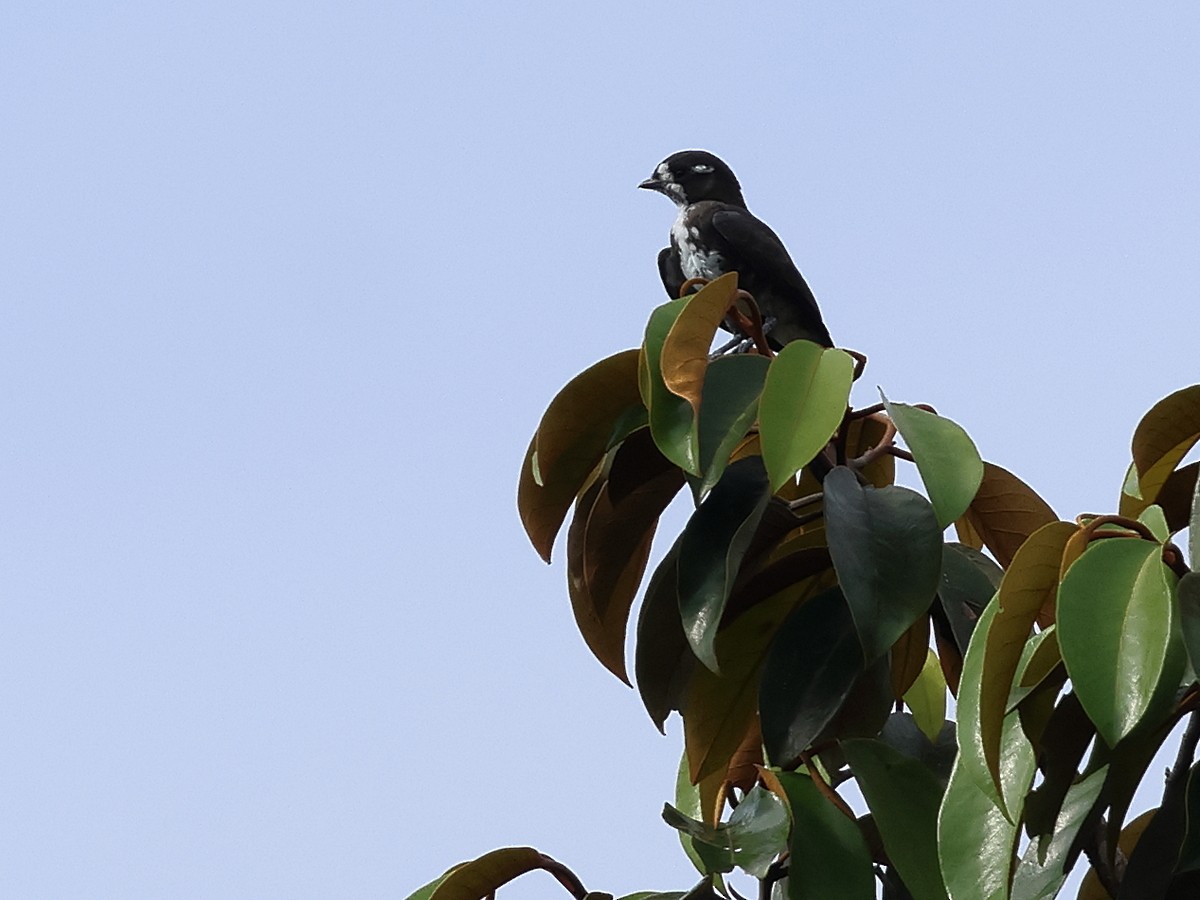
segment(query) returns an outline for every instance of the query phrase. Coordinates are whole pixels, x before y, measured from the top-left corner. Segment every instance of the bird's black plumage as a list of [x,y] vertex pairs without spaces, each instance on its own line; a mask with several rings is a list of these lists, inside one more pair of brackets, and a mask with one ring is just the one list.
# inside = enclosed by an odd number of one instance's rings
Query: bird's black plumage
[[707,151],[691,150],[669,155],[639,187],[661,192],[678,205],[679,213],[671,231],[671,245],[658,253],[659,272],[668,294],[675,298],[686,279],[698,277],[709,279],[737,270],[739,287],[753,295],[765,320],[772,322],[767,335],[769,343],[777,349],[792,340],[806,339],[828,347],[833,344],[811,291],[777,234],[748,211],[736,176],[724,162]]

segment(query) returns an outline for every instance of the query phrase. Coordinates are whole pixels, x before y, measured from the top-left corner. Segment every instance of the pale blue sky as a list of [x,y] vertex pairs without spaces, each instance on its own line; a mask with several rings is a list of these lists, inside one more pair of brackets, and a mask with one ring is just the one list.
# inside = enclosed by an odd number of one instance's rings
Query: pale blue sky
[[[663,299],[653,263],[674,213],[665,199],[634,189],[664,155],[689,146],[715,150],[738,171],[751,207],[781,234],[815,290],[836,341],[871,356],[859,401],[881,384],[895,400],[931,403],[969,429],[985,456],[1022,474],[1065,516],[1114,508],[1135,421],[1159,397],[1196,380],[1197,286],[1200,282],[1200,9],[1193,3],[778,3],[716,4],[32,3],[10,0],[0,8],[0,735],[0,895],[25,898],[399,898],[449,865],[506,843],[533,844],[571,864],[593,890],[681,889],[694,877],[658,811],[670,795],[680,736],[659,737],[633,694],[591,660],[572,626],[561,560],[545,568],[525,541],[513,505],[518,464],[542,409],[565,380],[600,357],[638,343],[647,311]],[[557,888],[533,875],[508,898],[549,897]]]

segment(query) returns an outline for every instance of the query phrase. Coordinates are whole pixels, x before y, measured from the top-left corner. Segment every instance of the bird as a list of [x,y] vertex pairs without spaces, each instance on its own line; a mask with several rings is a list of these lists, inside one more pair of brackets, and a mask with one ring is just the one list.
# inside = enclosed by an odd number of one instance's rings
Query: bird
[[[692,278],[714,279],[735,270],[738,274],[738,286],[753,296],[762,314],[767,341],[774,350],[801,338],[828,348],[834,346],[811,290],[776,233],[748,210],[738,181],[731,168],[714,154],[703,150],[684,150],[666,157],[638,187],[662,193],[676,204],[679,213],[670,231],[670,245],[659,252],[658,267],[663,284],[671,298],[677,298],[685,281]],[[737,329],[727,321],[722,327],[737,334]]]

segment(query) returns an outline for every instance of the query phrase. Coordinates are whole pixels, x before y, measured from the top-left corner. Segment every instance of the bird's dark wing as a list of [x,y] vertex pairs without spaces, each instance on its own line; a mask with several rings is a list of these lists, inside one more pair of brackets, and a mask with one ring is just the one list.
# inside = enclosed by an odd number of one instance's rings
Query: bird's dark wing
[[672,247],[665,247],[659,252],[657,260],[659,272],[663,285],[671,299],[678,299],[680,290],[685,280],[678,252]]
[[[752,276],[741,285],[752,293],[770,286],[772,296],[756,297],[764,314],[777,318],[779,330],[773,334],[786,342],[800,336],[831,346],[831,342],[812,292],[781,241],[769,227],[746,210],[733,207],[727,207],[713,212],[712,226],[727,243],[737,269]],[[786,304],[783,308],[766,308],[768,304],[779,307],[781,303]]]

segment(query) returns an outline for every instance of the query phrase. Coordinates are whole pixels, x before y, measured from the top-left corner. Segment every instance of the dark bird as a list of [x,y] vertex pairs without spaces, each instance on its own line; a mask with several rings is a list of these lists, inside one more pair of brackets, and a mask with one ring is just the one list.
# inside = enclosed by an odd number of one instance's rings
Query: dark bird
[[[776,233],[747,210],[738,180],[729,166],[713,154],[699,150],[685,150],[667,157],[639,187],[663,193],[680,208],[671,230],[670,246],[659,252],[658,265],[663,284],[671,297],[676,299],[685,280],[692,278],[712,279],[732,271],[738,271],[738,285],[753,296],[763,316],[768,341],[775,350],[794,340],[805,339],[830,348],[833,344],[811,290]],[[736,331],[726,322],[727,330]]]

